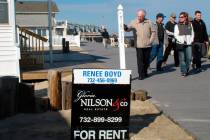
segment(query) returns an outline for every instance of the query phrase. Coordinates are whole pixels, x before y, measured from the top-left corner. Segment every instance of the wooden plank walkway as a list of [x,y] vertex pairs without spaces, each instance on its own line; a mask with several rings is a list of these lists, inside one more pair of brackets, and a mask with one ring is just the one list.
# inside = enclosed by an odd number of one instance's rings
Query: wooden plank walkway
[[[47,80],[48,78],[48,70],[38,70],[40,71],[36,71],[22,72],[21,75],[21,80],[25,81],[30,80]],[[66,77],[67,76],[72,75],[72,71],[71,69],[69,70],[59,70],[57,71],[61,71],[62,75],[62,77]]]

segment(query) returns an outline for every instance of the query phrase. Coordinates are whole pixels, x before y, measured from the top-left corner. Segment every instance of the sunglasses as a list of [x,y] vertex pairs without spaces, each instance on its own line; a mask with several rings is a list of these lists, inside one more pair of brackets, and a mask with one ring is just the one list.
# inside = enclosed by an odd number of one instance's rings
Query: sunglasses
[[186,18],[184,16],[180,16],[179,18]]

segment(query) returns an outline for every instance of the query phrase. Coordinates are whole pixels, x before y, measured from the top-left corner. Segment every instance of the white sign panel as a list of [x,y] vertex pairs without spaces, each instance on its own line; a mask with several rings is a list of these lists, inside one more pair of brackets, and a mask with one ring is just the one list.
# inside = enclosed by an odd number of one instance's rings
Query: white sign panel
[[73,70],[74,76],[74,84],[130,84],[130,82],[131,70],[123,70],[105,69],[75,69]]

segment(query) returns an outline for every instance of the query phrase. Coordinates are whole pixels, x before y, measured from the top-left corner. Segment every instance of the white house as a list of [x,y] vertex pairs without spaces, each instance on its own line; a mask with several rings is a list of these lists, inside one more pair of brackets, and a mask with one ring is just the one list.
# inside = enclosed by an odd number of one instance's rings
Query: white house
[[69,41],[69,46],[72,47],[70,46],[75,46],[80,47],[80,33],[76,35],[70,35],[69,32],[70,31],[68,27],[68,23],[67,20],[65,21],[56,21],[56,25],[54,29],[55,31],[55,33],[53,37],[53,45],[56,46],[62,46],[62,40],[64,37],[66,41]]
[[13,0],[0,0],[0,76],[18,76],[19,78],[20,73],[19,68],[20,50],[18,47],[18,37],[16,33],[15,20],[15,1]]

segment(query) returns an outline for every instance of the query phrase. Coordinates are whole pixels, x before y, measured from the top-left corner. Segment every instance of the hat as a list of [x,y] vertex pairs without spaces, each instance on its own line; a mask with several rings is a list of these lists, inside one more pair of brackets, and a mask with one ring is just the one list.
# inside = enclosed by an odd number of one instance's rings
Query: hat
[[194,19],[190,16],[189,18],[188,16],[188,21],[192,22],[193,20]]
[[163,13],[158,13],[156,16],[156,18],[160,17],[165,18],[166,16],[165,17]]
[[176,17],[176,14],[175,13],[171,13],[170,17]]

